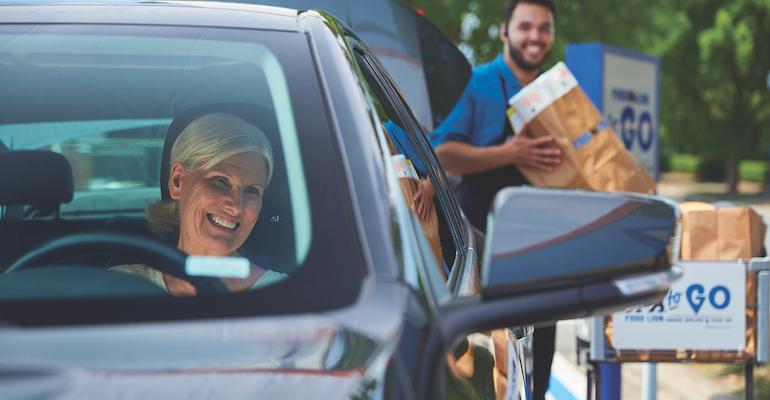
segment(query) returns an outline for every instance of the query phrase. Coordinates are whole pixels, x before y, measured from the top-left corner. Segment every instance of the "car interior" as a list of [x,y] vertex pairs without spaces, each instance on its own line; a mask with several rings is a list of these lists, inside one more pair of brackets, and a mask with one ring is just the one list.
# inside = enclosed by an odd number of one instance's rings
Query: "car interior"
[[[0,170],[16,172],[0,176],[0,204],[5,210],[0,226],[0,264],[5,269],[15,260],[41,244],[74,233],[92,231],[116,231],[156,238],[148,229],[144,216],[140,213],[132,212],[69,218],[61,213],[61,206],[73,200],[73,173],[69,162],[62,154],[47,150],[29,150],[25,151],[7,151],[0,153]],[[275,151],[275,170],[257,224],[241,250],[241,254],[257,264],[281,272],[290,272],[295,267],[292,258],[294,254],[293,225],[280,140],[275,134],[277,127],[275,119],[270,112],[255,105],[240,103],[220,103],[196,107],[179,114],[172,122],[165,139],[158,182],[168,182],[168,177],[170,149],[183,128],[196,117],[213,112],[229,112],[259,126],[269,135]],[[123,256],[118,259],[108,254],[79,255],[76,260],[61,260],[62,263],[105,266],[136,262]],[[167,184],[159,187],[162,201],[170,201]],[[167,242],[172,247],[177,243]]]

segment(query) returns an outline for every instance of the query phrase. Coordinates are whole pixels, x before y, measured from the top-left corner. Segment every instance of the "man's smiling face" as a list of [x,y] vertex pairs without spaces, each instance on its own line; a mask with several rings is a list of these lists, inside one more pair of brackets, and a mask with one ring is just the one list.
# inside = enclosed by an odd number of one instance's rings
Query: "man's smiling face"
[[526,3],[519,3],[514,9],[510,20],[507,26],[501,26],[500,38],[505,44],[505,50],[507,54],[519,68],[530,71],[540,68],[549,55],[553,43],[554,33],[554,25],[553,16],[547,8],[541,5]]

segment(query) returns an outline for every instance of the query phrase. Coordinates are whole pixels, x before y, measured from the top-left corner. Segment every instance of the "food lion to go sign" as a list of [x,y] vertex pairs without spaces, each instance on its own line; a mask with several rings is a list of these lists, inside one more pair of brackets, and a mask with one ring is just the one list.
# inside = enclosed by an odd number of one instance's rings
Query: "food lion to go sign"
[[598,43],[571,44],[567,49],[567,64],[584,90],[619,136],[627,148],[650,172],[657,180],[659,176],[659,97],[660,63],[658,58]]
[[742,351],[746,344],[746,265],[738,261],[705,262],[689,261],[679,263],[683,270],[683,276],[672,285],[665,297],[657,304],[634,308],[613,314],[613,344],[616,349],[641,350],[711,350]]

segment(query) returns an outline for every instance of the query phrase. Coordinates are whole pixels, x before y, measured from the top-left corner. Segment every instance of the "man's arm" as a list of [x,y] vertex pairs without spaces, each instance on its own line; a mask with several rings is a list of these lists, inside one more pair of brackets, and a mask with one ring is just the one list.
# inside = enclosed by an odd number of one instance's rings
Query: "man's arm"
[[468,174],[486,171],[512,164],[525,167],[534,168],[549,172],[561,162],[561,150],[551,145],[554,140],[552,136],[544,136],[536,138],[527,137],[526,128],[521,132],[502,144],[482,147],[456,141],[448,141],[438,146],[435,151],[440,162],[446,171],[453,174]]
[[487,147],[480,147],[461,142],[453,141],[447,141],[436,148],[436,154],[439,160],[446,172],[460,175],[481,172],[501,167],[508,164],[502,156],[500,149],[502,145],[491,146]]

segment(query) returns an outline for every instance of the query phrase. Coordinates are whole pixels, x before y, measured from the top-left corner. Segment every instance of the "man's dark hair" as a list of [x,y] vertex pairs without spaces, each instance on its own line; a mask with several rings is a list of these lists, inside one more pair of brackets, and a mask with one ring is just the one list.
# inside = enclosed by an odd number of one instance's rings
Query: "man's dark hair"
[[538,5],[542,6],[548,9],[551,13],[554,19],[556,18],[556,6],[554,0],[509,0],[506,9],[505,25],[504,26],[506,30],[509,24],[512,17],[513,12],[519,3],[524,3]]

